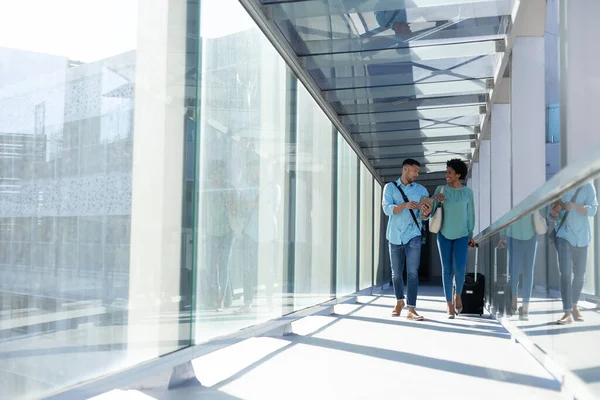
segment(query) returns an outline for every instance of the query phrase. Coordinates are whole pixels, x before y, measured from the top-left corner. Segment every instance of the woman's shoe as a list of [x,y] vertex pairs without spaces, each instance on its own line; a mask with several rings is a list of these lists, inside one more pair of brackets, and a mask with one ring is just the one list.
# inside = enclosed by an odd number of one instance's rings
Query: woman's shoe
[[448,315],[447,318],[450,319],[454,319],[455,317],[455,308],[453,303],[452,302],[448,302],[447,305],[447,311]]
[[559,325],[564,325],[571,324],[573,321],[572,315],[568,312],[564,314],[562,318],[555,322]]
[[517,312],[518,310],[519,319],[523,321],[529,321],[527,309],[526,311],[524,308],[524,306],[519,306]]
[[455,300],[454,302],[455,306],[455,310],[456,314],[460,314],[463,310],[462,299],[460,295],[455,295]]
[[577,307],[574,307],[572,312],[572,316],[575,321],[579,322],[583,322],[584,320],[584,319]]
[[404,300],[398,300],[396,305],[392,312],[392,317],[399,317],[401,313],[403,308],[405,307],[405,303]]

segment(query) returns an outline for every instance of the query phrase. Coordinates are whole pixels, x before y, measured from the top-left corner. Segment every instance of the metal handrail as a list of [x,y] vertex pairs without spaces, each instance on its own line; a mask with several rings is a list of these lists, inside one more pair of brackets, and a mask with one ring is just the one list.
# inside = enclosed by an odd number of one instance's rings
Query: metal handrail
[[523,217],[532,213],[546,206],[546,205],[559,198],[567,192],[599,176],[600,174],[600,156],[598,156],[600,150],[600,146],[596,146],[562,170],[533,193],[521,202],[506,214],[480,233],[474,237],[475,243],[480,243],[494,235]]

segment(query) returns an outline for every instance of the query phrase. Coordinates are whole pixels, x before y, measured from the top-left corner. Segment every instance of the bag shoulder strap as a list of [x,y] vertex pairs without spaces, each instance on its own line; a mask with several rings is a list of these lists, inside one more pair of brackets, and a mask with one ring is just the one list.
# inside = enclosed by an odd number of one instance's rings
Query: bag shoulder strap
[[[564,224],[568,215],[569,215],[570,211],[571,210],[567,210],[563,216],[563,218],[562,218],[558,228],[556,231],[558,233]],[[583,187],[579,187],[571,199],[570,202],[575,202],[582,188]]]
[[[397,182],[395,183],[401,194],[405,202],[409,203],[409,200],[405,193],[399,184]],[[419,225],[417,219],[413,210],[411,209],[409,209],[411,215],[415,223],[419,228]]]

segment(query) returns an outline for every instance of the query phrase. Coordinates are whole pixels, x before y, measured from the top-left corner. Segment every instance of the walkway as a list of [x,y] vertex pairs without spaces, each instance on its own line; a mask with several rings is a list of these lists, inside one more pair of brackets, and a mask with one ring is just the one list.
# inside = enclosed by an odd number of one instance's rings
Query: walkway
[[428,319],[422,323],[389,316],[395,300],[389,292],[359,298],[360,303],[336,306],[336,315],[308,317],[294,324],[294,335],[283,337],[263,337],[251,339],[196,360],[193,365],[204,387],[167,392],[163,391],[115,391],[96,397],[101,400],[120,399],[151,399],[172,400],[202,398],[223,400],[312,399],[381,399],[393,397],[416,399],[471,399],[492,398],[560,399],[559,385],[521,346],[512,341],[501,325],[485,318],[460,317],[454,320],[446,320],[441,289],[436,287],[422,287],[418,310]]

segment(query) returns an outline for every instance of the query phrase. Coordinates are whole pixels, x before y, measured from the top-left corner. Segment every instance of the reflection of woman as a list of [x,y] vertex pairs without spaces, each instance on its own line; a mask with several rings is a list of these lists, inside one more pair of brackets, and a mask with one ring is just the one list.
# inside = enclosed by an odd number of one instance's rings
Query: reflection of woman
[[503,237],[498,247],[502,247],[507,243],[509,256],[509,269],[512,297],[512,312],[516,311],[518,306],[518,295],[519,279],[522,274],[522,306],[518,308],[519,315],[521,319],[527,320],[530,300],[532,295],[533,285],[534,268],[537,248],[537,237],[533,217],[533,213],[515,222],[505,231],[501,234]]
[[[435,201],[431,215],[435,215],[437,208],[443,202],[443,219],[440,231],[437,235],[438,246],[442,264],[443,284],[447,305],[448,318],[453,319],[456,312],[460,313],[462,309],[462,303],[460,295],[465,281],[468,246],[475,246],[472,236],[475,222],[473,193],[471,189],[462,185],[460,181],[465,179],[468,172],[468,166],[460,159],[453,159],[447,162],[446,180],[447,184],[436,189],[434,197]],[[453,302],[453,275],[456,288]]]
[[572,323],[574,318],[577,321],[584,321],[577,305],[583,289],[587,264],[588,247],[591,240],[591,233],[589,217],[595,216],[598,206],[594,185],[588,183],[576,190],[572,190],[564,195],[560,202],[555,203],[551,206],[549,214],[550,219],[557,222],[554,228],[556,233],[556,246],[558,253],[560,276],[560,284],[564,315],[557,323],[562,325]]

